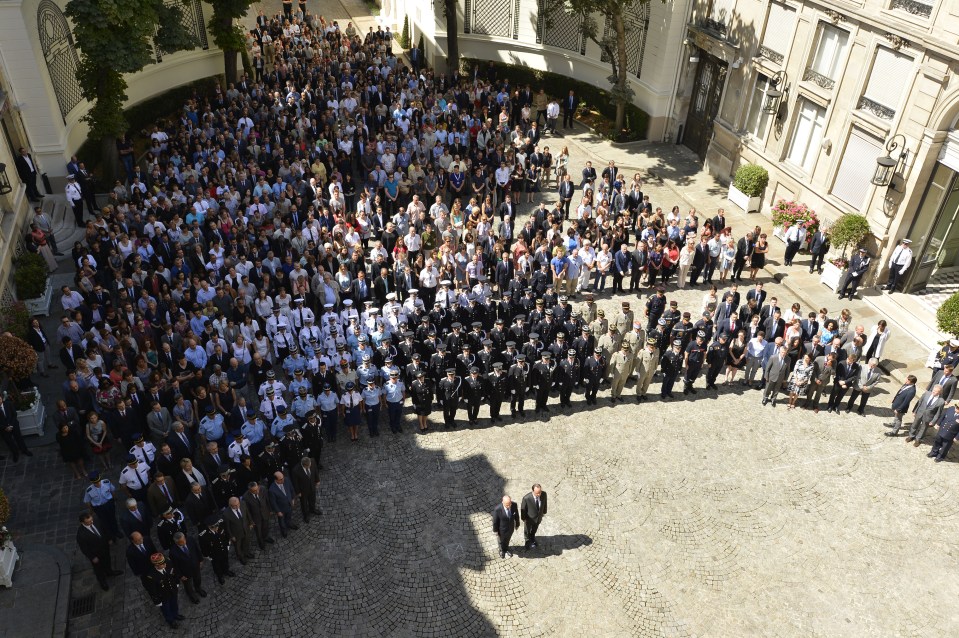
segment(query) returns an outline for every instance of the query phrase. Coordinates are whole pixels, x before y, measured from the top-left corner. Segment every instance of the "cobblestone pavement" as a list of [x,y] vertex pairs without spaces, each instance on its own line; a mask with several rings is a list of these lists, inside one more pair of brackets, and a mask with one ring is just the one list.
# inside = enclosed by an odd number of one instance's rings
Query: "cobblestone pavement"
[[[955,454],[937,466],[919,450],[882,436],[892,382],[884,381],[865,418],[785,411],[785,405],[761,407],[759,394],[736,386],[671,402],[608,404],[606,390],[592,409],[574,395],[575,410],[494,427],[483,417],[478,427],[414,435],[411,416],[403,434],[350,445],[344,439],[326,448],[320,506],[325,513],[261,554],[219,588],[207,566],[204,580],[211,595],[196,607],[181,596],[185,630],[196,636],[850,636],[946,636],[959,634],[957,565],[959,508],[949,490],[956,477]],[[73,480],[46,441],[28,440],[36,455],[17,464],[0,463],[0,481],[11,498],[17,541],[59,546],[74,558],[73,598],[95,593],[95,612],[70,620],[72,636],[155,636],[166,630],[130,570],[107,593],[101,592],[73,540],[84,483]],[[540,529],[540,548],[499,560],[489,514],[504,492],[519,500],[538,481],[550,495],[551,510]],[[654,167],[666,183],[648,182],[647,189],[656,205],[672,206],[691,178],[662,158]],[[319,3],[324,16],[367,24],[360,1]],[[667,296],[694,313],[701,307],[702,290],[672,291]],[[626,171],[646,167],[658,148],[646,146],[631,162],[616,160]],[[572,168],[602,147],[570,143]],[[766,272],[769,293],[794,298]],[[50,410],[59,383],[41,383]],[[0,636],[5,614],[14,612],[0,589]],[[619,299],[599,300],[612,317]],[[269,14],[279,10],[279,2],[260,3]],[[122,563],[122,545],[114,548],[115,563]],[[547,138],[556,151],[564,142]]]

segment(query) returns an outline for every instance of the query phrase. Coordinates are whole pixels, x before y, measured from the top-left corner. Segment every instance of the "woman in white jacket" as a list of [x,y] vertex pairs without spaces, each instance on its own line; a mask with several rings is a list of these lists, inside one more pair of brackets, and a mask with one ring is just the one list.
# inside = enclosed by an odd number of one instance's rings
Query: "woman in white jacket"
[[883,354],[886,343],[890,335],[890,331],[885,320],[879,320],[876,325],[872,327],[868,335],[866,343],[864,346],[864,353],[863,357],[866,361],[873,357],[881,361],[883,360]]

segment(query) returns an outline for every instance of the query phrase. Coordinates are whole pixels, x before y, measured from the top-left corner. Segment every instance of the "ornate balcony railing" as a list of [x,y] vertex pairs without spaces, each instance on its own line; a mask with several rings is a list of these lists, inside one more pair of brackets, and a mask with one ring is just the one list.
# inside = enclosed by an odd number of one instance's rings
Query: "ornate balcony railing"
[[775,51],[770,48],[766,46],[760,46],[760,54],[767,59],[772,61],[777,64],[781,65],[784,60],[784,55]]
[[860,98],[856,108],[870,113],[881,119],[890,120],[895,116],[896,111],[870,99],[865,96]]
[[835,81],[817,72],[810,68],[807,68],[804,73],[803,77],[803,81],[810,81],[825,89],[832,90],[835,85]]
[[700,18],[696,24],[701,29],[717,36],[721,39],[726,39],[728,32],[728,28],[725,22],[709,18]]
[[913,15],[925,18],[930,17],[933,6],[933,2],[926,2],[919,0],[891,0],[890,9],[899,9]]

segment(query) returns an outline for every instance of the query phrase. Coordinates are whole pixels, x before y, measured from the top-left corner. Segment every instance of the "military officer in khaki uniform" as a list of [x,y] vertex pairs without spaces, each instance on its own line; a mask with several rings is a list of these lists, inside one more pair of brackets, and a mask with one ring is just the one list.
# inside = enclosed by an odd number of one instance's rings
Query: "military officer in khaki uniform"
[[629,370],[628,374],[632,374],[635,364],[635,357],[644,346],[645,342],[645,332],[640,321],[634,321],[632,325],[633,329],[623,335],[623,343],[629,344],[630,352],[633,356],[633,367]]
[[650,384],[658,367],[660,355],[657,345],[657,339],[654,337],[647,338],[645,347],[636,354],[633,367],[637,378],[636,389],[637,403],[648,400],[647,392]]
[[633,355],[629,343],[622,341],[620,349],[610,357],[609,370],[612,376],[611,398],[611,402],[623,401],[621,396],[633,364]]
[[596,318],[588,324],[594,337],[597,341],[608,333],[609,323],[605,316],[604,310],[598,308]]
[[623,301],[621,310],[613,322],[617,329],[620,335],[624,335],[632,328],[634,320],[634,315],[630,307],[630,303],[627,301]]
[[585,325],[589,325],[598,317],[598,307],[594,300],[594,294],[589,292],[585,294],[585,300],[582,305],[581,309],[582,317]]
[[612,355],[620,350],[622,340],[615,326],[609,325],[607,333],[600,337],[597,342],[597,347],[602,349],[603,359],[608,363],[603,378],[603,382],[608,382],[610,373],[609,362],[611,361]]

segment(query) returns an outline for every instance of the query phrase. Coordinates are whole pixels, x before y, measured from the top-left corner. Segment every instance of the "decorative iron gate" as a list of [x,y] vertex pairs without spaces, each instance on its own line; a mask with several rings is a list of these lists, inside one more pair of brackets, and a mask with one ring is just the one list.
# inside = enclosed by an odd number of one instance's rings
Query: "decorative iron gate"
[[50,0],[41,0],[37,10],[38,34],[44,59],[64,123],[69,112],[81,102],[83,97],[77,77],[79,62],[78,56],[66,18],[58,6]]
[[[186,31],[192,34],[196,41],[203,50],[207,50],[209,46],[201,1],[199,0],[165,0],[166,6],[173,6],[177,5],[180,7],[182,14],[181,24]],[[170,52],[162,51],[154,41],[154,51],[157,64],[162,62],[162,56]]]
[[[625,9],[624,19],[626,39],[627,67],[637,78],[641,76],[647,34],[649,23],[649,2],[638,1]],[[610,38],[615,39],[615,31],[608,16],[604,26],[604,40]],[[601,54],[601,61],[608,63],[610,60],[604,49]]]

